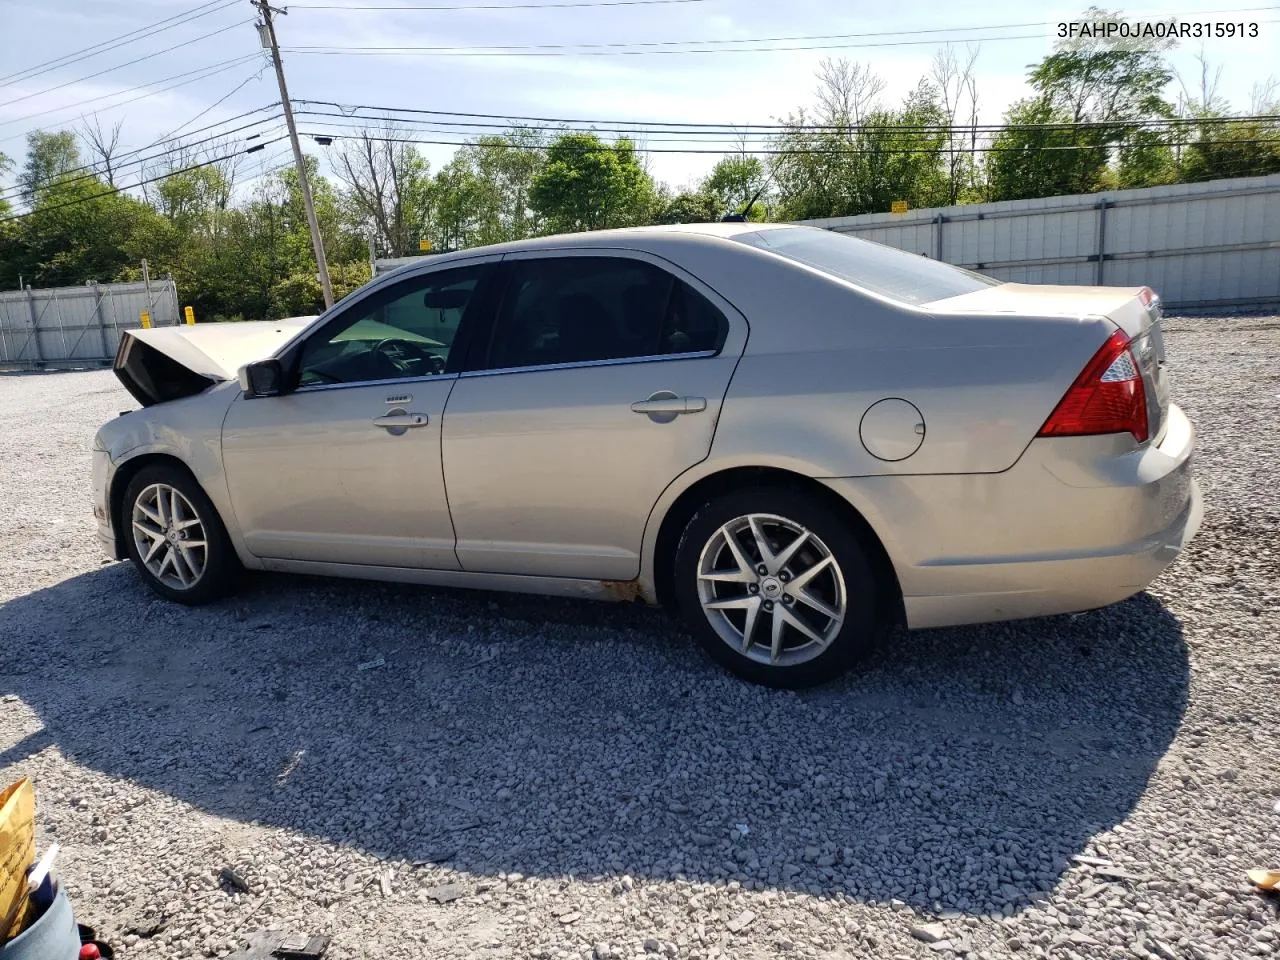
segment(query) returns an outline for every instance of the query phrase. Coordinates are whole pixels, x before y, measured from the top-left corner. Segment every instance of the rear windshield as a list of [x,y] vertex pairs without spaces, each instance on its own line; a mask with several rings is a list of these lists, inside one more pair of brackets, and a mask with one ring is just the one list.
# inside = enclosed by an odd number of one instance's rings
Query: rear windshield
[[802,263],[849,282],[870,292],[914,306],[975,291],[1002,282],[949,264],[881,244],[818,228],[767,229],[738,235],[733,239]]

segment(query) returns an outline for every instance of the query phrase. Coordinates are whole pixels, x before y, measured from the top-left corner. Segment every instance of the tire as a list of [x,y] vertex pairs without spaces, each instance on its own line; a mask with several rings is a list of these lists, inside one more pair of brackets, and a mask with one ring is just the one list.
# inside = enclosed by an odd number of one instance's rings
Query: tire
[[[842,675],[873,648],[883,629],[882,603],[873,565],[856,532],[826,505],[793,489],[758,487],[719,496],[700,507],[688,523],[677,548],[674,566],[675,596],[681,612],[702,648],[718,663],[744,679],[771,687],[795,689],[819,685]],[[771,550],[761,576],[757,530]],[[755,609],[750,642],[744,646],[743,634],[752,605]],[[775,655],[774,622],[781,619]],[[734,535],[738,558],[726,537]],[[755,569],[744,570],[738,556]],[[707,610],[703,601],[721,606]]]
[[[128,555],[144,581],[160,596],[192,607],[210,602],[230,593],[238,584],[242,569],[215,507],[193,477],[185,469],[165,464],[144,467],[127,485],[118,519],[123,527]],[[177,523],[167,523],[170,517],[176,518]]]

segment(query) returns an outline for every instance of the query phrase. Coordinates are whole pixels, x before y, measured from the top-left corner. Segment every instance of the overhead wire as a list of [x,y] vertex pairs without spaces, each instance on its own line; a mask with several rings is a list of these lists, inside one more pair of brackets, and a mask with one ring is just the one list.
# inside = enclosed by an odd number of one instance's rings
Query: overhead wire
[[273,175],[294,166],[294,161],[290,156],[292,152],[291,148],[279,152],[270,158],[263,161],[263,169],[240,181],[240,185],[249,184],[265,177]]
[[[337,46],[315,49],[292,47],[282,48],[283,53],[307,56],[462,57],[497,58],[533,58],[701,55],[897,47],[938,44],[938,39],[851,43],[809,44],[780,46],[729,47],[677,49],[642,49],[620,48],[603,50],[581,45],[573,49],[555,50],[500,50],[470,47],[428,48],[346,48]],[[973,42],[1036,39],[1042,34],[1017,34],[1019,35],[977,37]]]
[[[152,155],[135,159],[138,155],[162,146],[164,141],[160,140],[148,146],[124,153],[112,158],[118,165],[115,169],[119,170],[137,166],[141,169],[148,164],[166,159],[174,155],[195,150],[208,144],[225,140],[237,133],[258,128],[258,132],[241,138],[246,141],[255,139],[274,133],[283,117],[283,112],[228,130],[224,130],[200,140],[182,142]],[[104,165],[100,160],[62,171],[58,178],[59,184],[70,184],[101,176],[104,171]],[[4,192],[0,192],[0,200],[12,200],[21,196],[23,188],[15,186]],[[202,129],[208,130],[220,125],[216,124]],[[240,118],[248,115],[243,113]]]
[[165,134],[157,138],[156,142],[160,143],[169,139],[188,126],[215,109],[242,89],[249,83],[256,79],[261,79],[263,73],[266,68],[265,62],[260,68],[243,80],[226,94],[202,110],[189,120]]
[[[747,152],[755,156],[826,155],[867,155],[882,156],[892,154],[967,154],[1012,152],[1071,151],[1103,149],[1111,150],[1116,148],[1117,144],[1104,143],[1100,144],[1072,144],[1025,147],[997,147],[985,145],[974,147],[958,147],[943,145],[936,147],[898,147],[890,145],[879,145],[873,148],[863,147],[836,147],[777,149],[753,149]],[[472,142],[465,140],[441,140],[368,135],[367,139],[377,142],[448,146],[469,146]],[[723,155],[742,152],[736,148],[728,146],[722,149],[636,148],[642,153],[692,155],[702,154]],[[527,144],[512,143],[505,145],[508,149],[546,151],[552,149],[552,144]],[[334,140],[360,138],[356,136],[317,131],[309,131],[299,135],[328,137]],[[1276,144],[1275,138],[1255,138],[1227,141],[1231,145],[1254,144]],[[1164,142],[1161,146],[1198,146],[1219,145],[1216,141],[1192,141]],[[592,152],[602,147],[577,147],[578,152]]]
[[[779,123],[771,124],[601,119],[593,119],[469,113],[383,106],[348,107],[329,101],[294,99],[295,104],[333,106],[337,113],[308,109],[294,109],[297,116],[326,117],[348,121],[378,122],[496,130],[503,130],[546,124],[585,132],[631,134],[671,134],[684,132],[734,137],[757,132],[763,135],[791,132],[819,133],[826,132],[848,132],[859,127],[857,123],[831,124]],[[1154,119],[1125,122],[1090,121],[1025,124],[865,124],[861,126],[880,132],[912,132],[992,133],[1010,129],[1055,131],[1084,129],[1147,128],[1217,126],[1254,122],[1279,122],[1280,114],[1235,117]],[[417,119],[421,116],[474,118],[465,120]],[[363,114],[357,111],[382,111],[384,115]],[[389,113],[410,114],[406,116],[385,116]]]
[[380,12],[397,11],[429,11],[434,12],[451,11],[580,8],[661,5],[713,2],[713,0],[555,0],[555,2],[512,3],[448,4],[362,5],[318,4],[290,4],[291,8],[325,11],[376,11]]
[[[188,84],[214,76],[261,56],[261,50],[256,52],[180,73],[145,84],[99,96],[60,107],[25,115],[21,117],[0,120],[1,127],[59,113],[76,110],[88,104],[110,99],[137,90],[142,90],[154,84],[161,84],[181,78],[190,78],[108,106],[104,110],[115,109]],[[26,133],[0,138],[0,142],[22,138]]]
[[855,33],[790,35],[755,38],[651,41],[627,41],[596,43],[517,44],[512,45],[482,44],[475,47],[386,45],[376,46],[303,45],[288,48],[292,50],[314,50],[331,49],[380,51],[385,50],[441,51],[471,49],[504,50],[633,47],[656,47],[690,45],[726,45],[754,43],[849,39],[902,36],[928,34],[974,32],[988,30],[1021,29],[1046,25],[1042,22],[1021,22],[1009,24],[993,24],[984,26],[866,32]]
[[[754,38],[721,38],[681,40],[521,44],[439,45],[385,45],[351,46],[336,44],[297,45],[286,48],[291,53],[320,55],[407,56],[429,54],[447,56],[609,56],[730,52],[734,53],[905,46],[944,42],[940,35],[972,34],[976,32],[1017,30],[1048,26],[1051,21],[1022,21],[1012,23],[871,31],[855,33],[789,35]],[[965,38],[970,42],[1039,38],[1042,33]],[[1245,8],[1238,12],[1275,11],[1280,6]],[[799,46],[758,46],[769,43],[790,43],[805,41]],[[1188,11],[1183,15],[1197,15],[1208,12],[1222,14],[1224,10]],[[872,40],[876,38],[896,38],[872,42],[847,42]],[[815,44],[809,41],[844,41]],[[900,39],[928,35],[926,39]]]
[[0,86],[23,80],[55,70],[139,40],[149,37],[238,4],[241,0],[210,0],[189,10],[140,27],[126,33],[18,71],[0,77]]
[[88,197],[83,197],[50,206],[43,206],[37,211],[32,211],[0,217],[0,223],[25,219],[37,212],[45,213],[97,200],[131,190],[175,176],[219,163],[263,148],[286,138],[282,135],[268,142],[248,148],[188,165],[179,169],[167,171],[162,174],[117,187],[107,189]]
[[161,51],[151,53],[99,71],[95,73],[56,85],[37,92],[29,93],[0,103],[0,109],[21,102],[96,78],[193,44],[252,22],[251,19],[236,22],[168,47]]

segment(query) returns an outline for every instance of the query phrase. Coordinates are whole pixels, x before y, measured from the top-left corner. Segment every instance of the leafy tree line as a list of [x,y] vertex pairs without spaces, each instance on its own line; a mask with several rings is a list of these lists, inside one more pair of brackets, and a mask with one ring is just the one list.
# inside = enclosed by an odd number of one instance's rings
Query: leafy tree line
[[[1163,51],[1122,51],[1086,44],[1057,50],[1029,69],[1030,96],[1012,105],[999,126],[980,125],[975,51],[941,50],[928,72],[898,105],[884,102],[884,82],[866,65],[838,59],[821,63],[814,101],[781,121],[766,150],[752,151],[745,139],[697,182],[675,190],[651,177],[642,145],[623,137],[610,141],[592,132],[524,127],[470,141],[435,171],[413,142],[413,129],[372,127],[334,142],[326,177],[314,158],[307,159],[317,213],[338,297],[369,279],[369,244],[382,256],[415,255],[424,239],[438,252],[550,233],[656,223],[699,222],[742,211],[752,220],[791,220],[887,211],[895,199],[917,207],[1035,197],[1280,172],[1280,111],[1274,83],[1260,86],[1241,122],[1216,92],[1221,75],[1202,60],[1199,80],[1190,85],[1175,77]],[[164,161],[139,164],[118,153],[119,127],[105,132],[95,125],[82,131],[32,132],[20,167],[0,153],[0,176],[13,180],[0,194],[0,290],[23,283],[39,287],[139,278],[144,257],[154,276],[170,272],[200,319],[257,318],[315,312],[322,302],[296,173],[291,164],[256,174],[229,144],[163,151]],[[116,189],[131,179],[148,181],[138,193]]]

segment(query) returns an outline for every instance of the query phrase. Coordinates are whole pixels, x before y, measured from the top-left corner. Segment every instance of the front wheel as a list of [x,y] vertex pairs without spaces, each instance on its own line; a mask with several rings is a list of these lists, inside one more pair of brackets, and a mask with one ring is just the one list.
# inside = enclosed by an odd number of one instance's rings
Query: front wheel
[[676,595],[682,612],[703,648],[719,663],[745,679],[773,687],[800,688],[820,684],[841,675],[872,647],[881,628],[876,577],[858,535],[827,505],[793,490],[758,488],[728,494],[706,503],[690,520],[678,546],[675,563]]
[[127,528],[126,541],[128,553],[139,573],[152,589],[164,597],[188,605],[198,605],[222,597],[234,587],[241,569],[230,540],[213,504],[195,480],[186,471],[169,465],[146,466],[131,480],[125,492],[120,519]]

